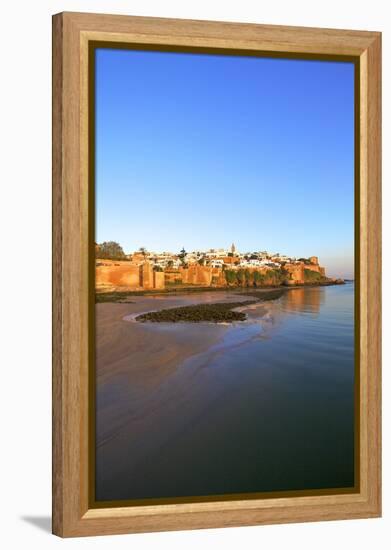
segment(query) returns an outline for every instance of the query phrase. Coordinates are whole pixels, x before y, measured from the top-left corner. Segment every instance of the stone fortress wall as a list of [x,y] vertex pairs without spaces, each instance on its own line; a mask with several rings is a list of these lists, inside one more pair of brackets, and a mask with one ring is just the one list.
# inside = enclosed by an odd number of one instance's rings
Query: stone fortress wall
[[[96,289],[101,290],[109,290],[118,288],[132,290],[162,290],[171,286],[189,285],[211,287],[222,287],[227,286],[224,271],[221,267],[204,266],[197,264],[181,267],[177,269],[167,268],[163,271],[156,271],[151,263],[138,257],[135,261],[96,260]],[[289,264],[285,264],[284,268],[290,273],[288,284],[303,284],[305,280],[305,269],[317,272],[325,277],[325,268],[319,266],[318,258],[314,256],[308,259],[310,263],[301,262]],[[257,272],[264,274],[271,268],[265,267],[251,267],[247,270],[252,273]],[[232,269],[228,264],[225,269]]]
[[313,271],[319,273],[323,277],[325,277],[325,268],[320,266],[319,265],[317,256],[313,256],[308,259],[310,263],[306,263],[302,262],[294,264],[288,264],[284,266],[286,270],[290,273],[291,278],[288,280],[288,284],[294,285],[295,284],[304,284],[305,280],[305,270]]

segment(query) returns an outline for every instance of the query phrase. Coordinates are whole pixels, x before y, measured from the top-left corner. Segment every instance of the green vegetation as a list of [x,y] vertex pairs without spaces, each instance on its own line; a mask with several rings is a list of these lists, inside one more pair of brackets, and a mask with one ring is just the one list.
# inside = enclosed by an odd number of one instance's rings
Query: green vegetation
[[144,247],[140,247],[139,249],[139,253],[141,253],[143,255],[144,259],[146,258],[147,254],[147,249]]
[[320,282],[324,280],[324,277],[318,272],[310,270],[305,268],[304,271],[304,278],[305,282],[311,283],[315,283]]
[[96,252],[96,257],[101,259],[122,260],[126,260],[126,256],[121,246],[116,242],[112,241],[108,241],[97,245]]
[[185,267],[187,265],[185,261],[185,258],[187,253],[185,249],[183,247],[178,255],[178,257],[181,262],[183,267]]
[[236,271],[226,269],[224,273],[226,281],[228,285],[232,285],[236,283],[237,279],[236,275]]
[[237,284],[240,286],[244,286],[245,284],[245,273],[243,269],[238,269],[236,273],[237,273]]
[[261,273],[262,272],[255,271],[253,275],[253,282],[255,287],[262,286],[265,280],[265,274]]
[[258,287],[279,286],[286,283],[289,278],[289,273],[283,268],[279,269],[269,269],[263,273],[258,271],[253,271],[246,269],[242,269],[234,270],[226,269],[224,273],[227,284],[231,286],[247,287]]
[[282,274],[280,269],[271,269],[266,272],[266,282],[269,284],[275,285],[279,285],[283,283],[284,278]]

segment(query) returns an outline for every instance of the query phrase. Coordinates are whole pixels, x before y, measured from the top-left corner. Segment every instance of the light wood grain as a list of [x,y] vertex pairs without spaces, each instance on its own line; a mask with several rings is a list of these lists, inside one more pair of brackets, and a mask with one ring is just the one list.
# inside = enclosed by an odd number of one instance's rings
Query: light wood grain
[[[60,536],[76,536],[290,522],[373,517],[379,516],[381,508],[380,375],[380,335],[381,295],[380,208],[381,162],[380,89],[381,38],[379,33],[344,30],[303,28],[88,14],[64,13],[53,17],[53,532]],[[88,235],[88,43],[92,40],[147,44],[288,53],[356,56],[360,61],[360,388],[360,493],[301,497],[95,509],[89,509],[88,496]]]
[[237,49],[247,49],[293,52],[334,54],[338,48],[338,55],[359,55],[367,48],[369,43],[377,37],[379,33],[360,31],[281,26],[189,20],[94,14],[74,13],[63,13],[64,17],[72,21],[77,28],[96,37],[102,36],[104,40],[132,41],[178,45],[213,47],[225,47]]
[[372,43],[366,52],[367,58],[367,72],[365,81],[367,86],[367,148],[366,152],[367,172],[367,199],[367,267],[367,343],[366,382],[368,394],[367,398],[368,452],[368,469],[366,476],[368,483],[368,499],[380,512],[381,506],[381,37]]
[[53,496],[52,501],[53,533],[62,534],[63,490],[63,474],[64,470],[63,453],[62,377],[63,373],[62,356],[62,238],[62,145],[63,138],[62,125],[62,90],[63,86],[62,73],[62,17],[56,17],[53,21],[53,83],[52,124],[53,144],[52,167],[52,205],[53,227],[52,241],[53,245],[52,287],[52,319],[53,325],[52,356],[52,430],[53,450],[52,465],[53,475],[52,486]]

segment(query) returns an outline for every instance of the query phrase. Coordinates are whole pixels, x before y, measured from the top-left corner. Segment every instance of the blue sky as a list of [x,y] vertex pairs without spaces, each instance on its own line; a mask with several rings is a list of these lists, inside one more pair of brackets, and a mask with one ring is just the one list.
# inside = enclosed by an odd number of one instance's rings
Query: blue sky
[[318,255],[330,275],[349,277],[353,275],[354,239],[354,66],[350,63],[99,49],[96,53],[96,242],[116,240],[128,253],[142,246],[155,251],[172,251],[227,247],[234,241],[240,251],[264,250],[297,256]]

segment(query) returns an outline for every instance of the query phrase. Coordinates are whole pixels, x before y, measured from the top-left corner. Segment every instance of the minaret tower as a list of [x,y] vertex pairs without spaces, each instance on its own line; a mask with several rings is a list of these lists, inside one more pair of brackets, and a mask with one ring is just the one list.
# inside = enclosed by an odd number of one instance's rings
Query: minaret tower
[[231,251],[234,256],[236,253],[236,248],[234,243],[232,243],[231,247]]

